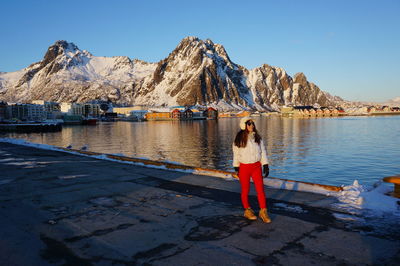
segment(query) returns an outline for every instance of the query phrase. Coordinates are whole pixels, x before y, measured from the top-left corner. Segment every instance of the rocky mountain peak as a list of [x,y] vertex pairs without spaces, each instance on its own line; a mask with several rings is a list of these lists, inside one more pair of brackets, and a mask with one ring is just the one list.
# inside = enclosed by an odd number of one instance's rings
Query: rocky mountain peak
[[400,97],[396,97],[394,98],[388,101],[396,103],[400,103]]
[[54,60],[57,56],[61,55],[67,52],[71,52],[74,53],[77,51],[79,51],[79,49],[75,44],[67,42],[68,41],[63,40],[59,40],[49,47],[44,57],[44,62],[47,63]]
[[63,49],[64,50],[70,50],[72,51],[79,50],[79,49],[75,44],[71,42],[71,43],[64,40],[59,40],[57,41],[56,41],[54,45],[50,46],[50,48],[54,47],[58,47]]
[[75,64],[83,60],[79,57],[85,56],[89,56],[87,57],[93,56],[85,50],[81,50],[73,43],[68,42],[64,40],[57,40],[53,45],[49,47],[41,63],[41,68],[45,67],[45,66],[56,62],[56,58],[59,58],[57,64],[66,66]]
[[188,59],[193,63],[197,64],[201,64],[204,58],[210,58],[214,60],[221,61],[221,60],[230,65],[233,65],[224,47],[219,44],[215,44],[211,39],[202,40],[197,37],[190,36],[183,39],[166,60],[170,62],[171,61],[177,58],[183,59]]
[[308,82],[306,77],[304,73],[300,72],[298,73],[296,73],[293,77],[293,82],[295,83],[299,83],[303,85],[307,84],[307,82]]
[[191,52],[189,51],[194,49],[194,48],[199,46],[200,42],[202,42],[199,38],[191,36],[183,39],[181,41],[171,54],[178,54],[180,53],[186,56],[187,56],[188,52]]

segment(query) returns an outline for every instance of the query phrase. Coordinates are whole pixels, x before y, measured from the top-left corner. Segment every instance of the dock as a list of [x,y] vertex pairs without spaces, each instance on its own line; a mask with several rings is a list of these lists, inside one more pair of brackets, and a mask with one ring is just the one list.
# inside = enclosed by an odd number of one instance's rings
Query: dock
[[[277,189],[266,187],[267,202],[272,224],[265,224],[260,221],[248,221],[242,217],[239,182],[210,176],[153,168],[94,158],[68,153],[0,142],[0,260],[2,265],[251,265],[398,265],[400,258],[400,230],[389,224],[381,223],[376,227],[336,218],[340,216],[353,216],[333,207],[336,198],[314,193]],[[251,205],[258,211],[257,199],[252,185],[250,200]]]

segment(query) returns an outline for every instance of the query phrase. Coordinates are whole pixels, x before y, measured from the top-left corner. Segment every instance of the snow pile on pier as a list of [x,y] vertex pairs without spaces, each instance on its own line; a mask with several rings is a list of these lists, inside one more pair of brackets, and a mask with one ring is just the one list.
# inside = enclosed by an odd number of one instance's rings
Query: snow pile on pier
[[387,184],[380,181],[370,188],[364,186],[359,184],[357,180],[355,180],[352,185],[347,186],[343,186],[343,191],[336,193],[335,197],[336,196],[340,203],[336,204],[336,206],[347,211],[352,212],[357,212],[357,210],[370,210],[375,212],[375,215],[381,215],[385,213],[390,213],[394,215],[400,216],[400,200],[386,194],[388,194],[393,190],[393,186],[391,184]]

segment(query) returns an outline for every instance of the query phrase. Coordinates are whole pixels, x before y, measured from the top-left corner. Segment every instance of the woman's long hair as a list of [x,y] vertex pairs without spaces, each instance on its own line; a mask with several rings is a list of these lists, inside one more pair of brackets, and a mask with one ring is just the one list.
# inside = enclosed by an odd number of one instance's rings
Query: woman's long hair
[[[240,130],[237,134],[234,141],[235,146],[242,148],[246,147],[248,138],[249,132],[246,127],[246,129],[244,130]],[[258,133],[256,129],[255,124],[253,130],[255,134],[255,142],[260,145],[261,140],[261,136]]]

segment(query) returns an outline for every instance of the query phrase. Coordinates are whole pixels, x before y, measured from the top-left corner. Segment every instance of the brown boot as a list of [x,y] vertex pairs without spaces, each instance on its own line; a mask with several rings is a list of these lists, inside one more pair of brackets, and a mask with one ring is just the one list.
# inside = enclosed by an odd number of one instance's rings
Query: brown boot
[[244,217],[250,220],[256,220],[257,218],[254,213],[252,209],[250,208],[246,208],[244,212]]
[[267,210],[266,208],[262,208],[259,212],[259,216],[265,224],[266,223],[271,223],[271,220],[268,215]]

